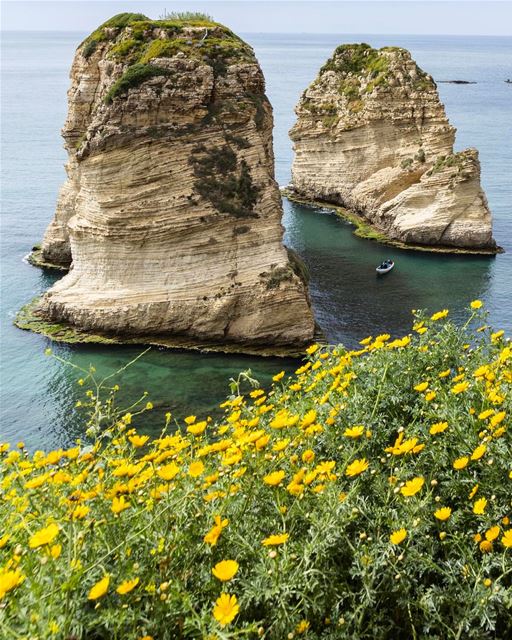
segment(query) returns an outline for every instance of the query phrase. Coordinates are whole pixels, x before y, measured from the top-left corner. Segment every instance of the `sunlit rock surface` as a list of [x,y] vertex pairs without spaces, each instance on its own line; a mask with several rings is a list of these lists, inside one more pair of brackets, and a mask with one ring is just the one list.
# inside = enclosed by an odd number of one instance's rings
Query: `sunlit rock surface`
[[419,68],[406,50],[394,46],[376,50],[365,44],[339,46],[314,81],[304,92],[296,109],[297,121],[290,133],[295,149],[291,186],[297,194],[308,199],[335,203],[355,211],[392,239],[409,244],[494,251],[491,216],[485,195],[480,185],[480,169],[477,150],[470,149],[454,154],[455,130],[448,121],[433,79]]
[[304,344],[313,338],[314,324],[301,264],[283,247],[282,205],[274,174],[271,107],[266,96],[263,74],[251,48],[227,28],[208,21],[151,21],[140,15],[122,14],[105,23],[79,46],[72,64],[68,114],[63,133],[68,156],[67,181],[61,190],[55,215],[45,235],[41,251],[45,261],[71,266],[69,273],[46,293],[38,310],[47,319],[67,322],[80,329],[130,335],[173,334],[208,340],[256,344]]

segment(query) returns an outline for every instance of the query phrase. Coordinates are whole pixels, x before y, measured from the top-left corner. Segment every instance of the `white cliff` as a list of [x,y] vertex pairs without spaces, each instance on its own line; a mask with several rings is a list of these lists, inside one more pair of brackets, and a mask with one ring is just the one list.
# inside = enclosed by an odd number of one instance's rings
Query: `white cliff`
[[313,338],[314,325],[306,284],[295,259],[283,245],[282,210],[279,190],[274,178],[272,139],[272,110],[265,95],[264,78],[251,48],[221,24],[199,21],[149,20],[142,15],[122,14],[106,22],[79,46],[72,66],[68,116],[62,133],[68,154],[67,181],[61,191],[55,215],[42,244],[42,260],[70,266],[70,271],[45,294],[36,312],[44,320],[64,322],[80,330],[127,336],[174,335],[200,340],[253,345],[303,345]]
[[492,221],[486,198],[480,186],[480,169],[477,150],[470,149],[454,154],[455,129],[450,125],[433,79],[418,67],[406,50],[394,47],[386,47],[376,50],[365,44],[340,46],[322,68],[314,82],[305,90],[296,109],[297,121],[290,133],[295,150],[291,185],[296,195],[312,200],[338,204],[358,214],[390,239],[409,244],[437,248],[457,248],[488,252],[497,250],[492,235]]

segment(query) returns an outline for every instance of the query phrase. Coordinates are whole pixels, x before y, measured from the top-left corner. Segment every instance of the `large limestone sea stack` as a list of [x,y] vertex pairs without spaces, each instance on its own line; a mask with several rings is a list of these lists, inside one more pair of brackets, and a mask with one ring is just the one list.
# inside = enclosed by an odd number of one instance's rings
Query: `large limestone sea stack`
[[42,261],[70,267],[70,272],[43,296],[36,313],[47,320],[67,323],[80,330],[127,336],[176,335],[199,340],[254,345],[302,345],[312,339],[314,326],[306,285],[298,263],[282,244],[281,199],[274,177],[272,138],[272,110],[266,96],[262,72],[251,48],[224,26],[202,19],[152,21],[139,14],[121,14],[106,22],[81,44],[72,63],[68,116],[62,133],[68,154],[67,181],[61,191],[55,215],[42,244]]
[[292,173],[292,186],[296,194],[306,199],[338,204],[358,214],[388,238],[410,245],[449,250],[455,248],[481,252],[493,252],[497,249],[492,236],[491,216],[485,195],[480,186],[480,168],[477,151],[473,149],[455,153],[453,149],[455,133],[447,118],[433,79],[419,68],[406,49],[387,47],[377,50],[366,44],[341,45],[321,69],[317,78],[304,92],[296,109],[298,119],[290,134],[295,144],[295,156]]

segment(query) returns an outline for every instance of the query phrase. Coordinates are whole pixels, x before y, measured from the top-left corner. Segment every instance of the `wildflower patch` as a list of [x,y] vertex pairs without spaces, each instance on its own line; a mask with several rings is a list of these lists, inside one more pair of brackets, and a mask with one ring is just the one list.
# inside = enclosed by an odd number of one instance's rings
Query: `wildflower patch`
[[225,403],[223,420],[189,418],[176,424],[169,414],[161,437],[150,441],[143,433],[144,413],[153,407],[146,399],[124,411],[114,404],[117,388],[96,380],[92,369],[81,378],[90,441],[65,450],[29,453],[23,445],[0,444],[0,634],[2,638],[110,639],[247,638],[375,639],[468,638],[481,640],[512,637],[512,456],[510,416],[512,409],[512,347],[504,334],[487,329],[483,306],[474,300],[464,329],[452,325],[446,310],[427,316],[416,313],[414,333],[394,340],[387,334],[362,340],[358,350],[311,345],[306,360],[292,376],[277,372],[271,389],[244,389],[239,377]]

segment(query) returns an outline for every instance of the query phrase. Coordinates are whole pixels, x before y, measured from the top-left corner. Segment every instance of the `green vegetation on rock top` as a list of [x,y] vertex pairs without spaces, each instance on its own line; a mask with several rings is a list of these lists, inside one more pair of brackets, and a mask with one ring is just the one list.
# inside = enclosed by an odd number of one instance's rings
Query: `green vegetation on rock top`
[[87,37],[81,44],[79,48],[83,46],[82,53],[87,59],[95,50],[98,44],[108,38],[107,34],[109,29],[122,29],[134,22],[148,19],[144,14],[134,13],[121,13],[114,16],[105,22]]
[[[187,58],[196,60],[213,68],[215,75],[224,75],[229,64],[240,62],[254,63],[255,59],[252,48],[229,29],[204,14],[187,12],[167,14],[164,19],[152,20],[142,14],[122,13],[108,20],[95,30],[80,46],[81,53],[87,60],[102,44],[102,56],[128,66],[123,75],[109,92],[106,101],[111,102],[114,97],[123,93],[129,88],[152,76],[165,74],[152,72],[148,67],[155,59],[173,57],[180,53],[184,54]],[[142,70],[141,65],[147,68]]]
[[[323,66],[320,71],[320,76],[329,71],[333,71],[341,76],[339,92],[350,100],[357,99],[361,93],[367,94],[372,92],[376,86],[387,86],[390,79],[393,75],[394,59],[404,63],[410,62],[411,58],[408,50],[398,47],[384,47],[376,50],[364,42],[359,44],[344,44],[337,47],[333,55]],[[428,75],[416,65],[416,76],[414,80],[411,79],[411,86],[416,90],[424,90],[432,87],[433,83],[428,80]],[[388,54],[397,54],[392,57]]]
[[[165,19],[152,20],[141,14],[125,13],[115,16],[104,23],[82,42],[82,54],[87,58],[94,52],[99,43],[109,41],[113,44],[106,51],[108,56],[120,61],[135,62],[147,62],[156,57],[170,57],[181,51],[193,57],[206,60],[219,57],[232,58],[249,56],[253,59],[253,49],[228,28],[205,15],[187,12],[168,15]],[[153,33],[158,28],[158,34]]]
[[387,70],[389,63],[388,59],[381,54],[379,50],[374,49],[369,45],[365,43],[359,44],[344,44],[337,47],[333,55],[325,64],[321,69],[321,74],[329,70],[333,70],[339,73],[348,74],[348,73],[357,74],[364,72],[379,72]]
[[123,29],[128,26],[142,23],[146,28],[153,27],[171,28],[175,27],[194,26],[205,26],[209,27],[222,26],[204,14],[188,12],[168,14],[164,19],[158,20],[152,20],[142,13],[132,13],[126,12],[115,15],[103,23],[84,40],[83,44],[90,42],[93,40],[100,41],[108,39],[108,36],[105,30],[112,29]]
[[100,28],[123,28],[134,22],[146,20],[149,20],[149,18],[143,14],[139,13],[134,13],[124,12],[126,13],[121,13],[114,16],[101,25]]

